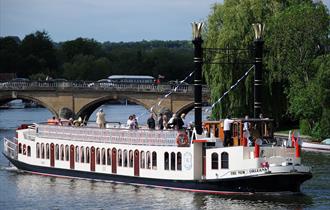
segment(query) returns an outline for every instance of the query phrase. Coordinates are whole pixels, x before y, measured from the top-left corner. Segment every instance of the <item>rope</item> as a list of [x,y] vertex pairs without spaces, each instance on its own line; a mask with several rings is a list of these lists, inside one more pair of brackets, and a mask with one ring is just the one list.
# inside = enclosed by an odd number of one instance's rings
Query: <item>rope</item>
[[189,78],[194,74],[194,71],[189,74],[189,75],[184,78],[186,79],[181,80],[177,86],[163,97],[157,102],[159,103],[154,104],[151,108],[138,116],[138,118],[144,116],[145,114],[153,112],[153,110],[156,106],[160,106],[163,101],[172,94],[172,93],[177,92],[178,88]]
[[230,87],[229,90],[228,90],[215,102],[211,105],[211,108],[208,108],[204,111],[208,113],[208,112],[212,111],[212,110],[215,106],[216,105],[221,102],[224,97],[225,96],[237,86],[250,72],[255,66],[254,65],[249,68],[251,69],[248,69],[242,77],[237,80],[235,84]]

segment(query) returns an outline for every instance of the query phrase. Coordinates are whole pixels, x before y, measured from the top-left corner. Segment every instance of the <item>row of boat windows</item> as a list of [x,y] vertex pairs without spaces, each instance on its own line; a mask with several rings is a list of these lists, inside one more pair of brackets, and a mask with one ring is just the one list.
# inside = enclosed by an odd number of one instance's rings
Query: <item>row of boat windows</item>
[[[221,164],[221,169],[228,169],[229,167],[229,156],[227,152],[222,152],[220,156],[221,156],[220,166]],[[211,159],[212,163],[211,165],[212,169],[219,169],[219,157],[218,153],[215,153],[215,152],[211,154]]]
[[18,153],[21,154],[29,156],[31,156],[31,147],[29,146],[24,145],[26,144],[21,145],[23,144],[19,143],[18,148]]
[[[114,154],[117,159],[118,167],[133,167],[134,163],[133,150],[123,150],[119,149],[116,155],[117,151],[115,148],[111,149],[100,148],[96,148],[96,164],[101,165],[112,165],[112,159]],[[180,152],[176,153],[172,152],[173,153],[164,152],[164,170],[182,170],[182,155]],[[148,151],[140,151],[140,168],[146,169],[150,169],[157,170],[157,153]],[[75,162],[79,163],[90,163],[91,153],[91,149],[88,147],[84,148],[83,146],[76,146],[74,149],[75,158]],[[55,144],[55,160],[70,161],[70,149],[69,145],[61,145]],[[47,144],[41,143],[42,144],[36,143],[36,158],[49,159],[50,157],[50,147],[48,143]]]

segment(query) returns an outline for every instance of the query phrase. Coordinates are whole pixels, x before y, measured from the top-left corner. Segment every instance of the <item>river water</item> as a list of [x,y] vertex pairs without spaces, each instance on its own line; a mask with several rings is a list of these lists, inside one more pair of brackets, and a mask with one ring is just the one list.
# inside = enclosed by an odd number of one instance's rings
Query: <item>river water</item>
[[[313,167],[313,178],[302,185],[302,194],[293,194],[234,196],[227,196],[211,195],[134,186],[74,179],[57,178],[34,175],[18,171],[8,165],[8,161],[0,154],[0,209],[97,209],[236,209],[330,209],[330,153],[307,152],[303,151],[302,155],[304,159],[303,163]],[[30,123],[44,121],[53,116],[48,110],[43,108],[32,108],[30,109],[14,109],[0,110],[0,150],[3,151],[3,137],[11,137],[15,135],[15,128],[24,123]],[[121,105],[106,105],[102,107],[106,113],[106,119],[109,121],[118,121],[125,123],[129,114],[135,113],[139,117],[139,123],[143,125],[147,118],[147,114],[140,116],[146,111],[143,107],[136,105],[123,106]],[[193,113],[189,113],[188,122],[192,119]],[[95,113],[93,113],[90,120],[95,120]]]

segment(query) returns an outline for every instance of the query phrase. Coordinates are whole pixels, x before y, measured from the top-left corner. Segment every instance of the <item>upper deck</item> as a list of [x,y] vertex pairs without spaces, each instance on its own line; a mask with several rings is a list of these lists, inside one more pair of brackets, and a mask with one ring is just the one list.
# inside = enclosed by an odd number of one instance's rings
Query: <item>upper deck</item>
[[130,129],[114,128],[110,128],[102,129],[91,127],[82,127],[64,126],[60,126],[41,124],[36,124],[35,131],[36,137],[45,138],[67,140],[89,142],[109,143],[114,144],[146,145],[157,146],[178,146],[176,140],[177,134],[178,136],[178,131],[174,130],[158,130],[138,129],[134,130]]

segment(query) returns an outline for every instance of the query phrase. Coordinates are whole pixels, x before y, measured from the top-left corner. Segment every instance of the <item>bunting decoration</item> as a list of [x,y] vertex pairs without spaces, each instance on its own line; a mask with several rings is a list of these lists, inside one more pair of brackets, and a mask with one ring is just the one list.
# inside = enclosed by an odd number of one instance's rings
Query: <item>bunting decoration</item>
[[248,69],[242,77],[237,80],[235,84],[231,86],[229,90],[228,90],[215,102],[211,105],[211,108],[206,109],[205,112],[207,113],[211,111],[212,111],[212,110],[217,104],[221,102],[224,97],[238,85],[251,71],[251,70],[255,68],[254,64],[253,66],[250,67],[250,69]]

